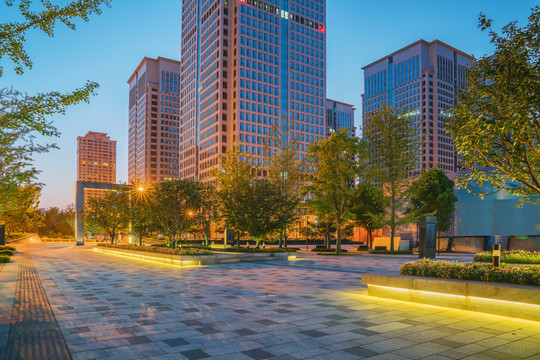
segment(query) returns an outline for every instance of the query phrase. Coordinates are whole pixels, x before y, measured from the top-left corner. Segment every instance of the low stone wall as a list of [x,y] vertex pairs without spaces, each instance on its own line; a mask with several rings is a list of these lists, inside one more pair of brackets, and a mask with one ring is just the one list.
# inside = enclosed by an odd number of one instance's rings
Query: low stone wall
[[493,314],[526,319],[540,321],[540,287],[514,284],[489,283],[485,282],[432,278],[405,276],[390,276],[370,274],[362,274],[362,283],[368,285],[368,295],[398,300],[414,302]]
[[485,237],[455,237],[453,240],[454,251],[468,252],[475,253],[484,251]]
[[513,250],[536,251],[540,251],[540,236],[532,236],[530,237],[513,237],[509,239],[509,243],[508,250]]
[[193,256],[175,255],[162,253],[141,251],[115,248],[96,247],[92,250],[99,252],[127,256],[144,260],[154,261],[179,266],[213,265],[243,262],[268,261],[287,261],[290,254],[286,252],[282,253],[222,253],[216,252],[212,255],[201,255]]

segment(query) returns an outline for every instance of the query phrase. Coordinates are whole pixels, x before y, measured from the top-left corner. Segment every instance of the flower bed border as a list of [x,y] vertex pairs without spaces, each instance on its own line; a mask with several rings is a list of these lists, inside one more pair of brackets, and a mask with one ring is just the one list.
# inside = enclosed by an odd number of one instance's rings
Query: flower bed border
[[[140,251],[117,248],[98,247],[94,247],[93,251],[144,260],[158,262],[178,266],[187,266],[210,265],[243,262],[266,261],[287,261],[289,257],[289,253],[285,252],[275,253],[222,253],[216,252],[212,255],[176,255],[165,253]],[[297,254],[292,253],[293,257]]]
[[368,288],[368,295],[372,296],[426,304],[479,312],[531,320],[540,321],[540,287],[531,285],[525,285],[448,279],[398,275],[394,276],[371,274],[362,274],[362,284],[366,284]]

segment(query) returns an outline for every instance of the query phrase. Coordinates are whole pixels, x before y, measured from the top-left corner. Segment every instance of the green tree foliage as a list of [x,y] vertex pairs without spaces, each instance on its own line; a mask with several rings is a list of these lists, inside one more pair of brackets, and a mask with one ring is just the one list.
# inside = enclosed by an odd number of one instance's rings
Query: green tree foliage
[[308,155],[312,171],[309,184],[304,188],[314,200],[310,201],[312,208],[328,211],[327,216],[335,223],[337,230],[336,252],[341,254],[341,240],[343,223],[352,218],[351,208],[353,204],[352,200],[356,191],[355,183],[365,170],[365,161],[368,155],[365,142],[355,137],[349,137],[348,129],[344,128],[334,133],[327,139],[321,140],[308,148]]
[[261,178],[262,170],[252,165],[253,160],[248,154],[240,153],[235,147],[222,158],[222,171],[217,174],[219,191],[218,193],[219,209],[224,222],[227,228],[232,229],[240,233],[247,232],[258,244],[272,233],[283,228],[289,223],[290,219],[282,214],[289,214],[297,208],[297,202],[288,194],[284,194],[281,182],[277,183],[267,178]]
[[157,183],[154,194],[155,201],[152,202],[152,211],[154,218],[154,222],[157,230],[168,236],[173,248],[176,248],[177,243],[188,229],[195,224],[195,219],[194,215],[201,205],[200,184],[188,180],[178,179]]
[[410,194],[410,200],[408,208],[408,213],[413,213],[417,216],[437,216],[436,228],[437,232],[443,232],[448,230],[452,223],[452,215],[455,210],[455,203],[458,200],[454,192],[454,182],[448,178],[444,171],[438,168],[434,168],[422,174],[421,177],[414,181],[409,188]]
[[299,145],[297,141],[282,133],[279,128],[274,127],[265,150],[265,168],[270,182],[281,189],[281,195],[279,203],[282,206],[277,211],[276,215],[280,218],[279,222],[283,223],[283,228],[281,229],[279,247],[283,246],[283,236],[285,232],[285,247],[286,245],[286,229],[299,218],[299,207],[303,199],[301,187],[304,183],[305,177],[305,162],[299,156]]
[[351,211],[353,215],[353,220],[355,224],[363,228],[367,231],[367,236],[369,249],[371,249],[373,241],[372,234],[375,230],[380,229],[384,226],[384,218],[388,204],[388,200],[385,196],[381,188],[371,184],[363,183],[358,185],[356,193],[353,200],[353,205]]
[[217,199],[218,197],[218,208],[225,228],[239,232],[243,231],[244,211],[246,207],[245,201],[246,197],[244,193],[255,177],[252,173],[252,167],[248,162],[243,160],[242,157],[246,157],[251,160],[248,154],[241,154],[236,146],[228,151],[226,155],[220,158],[221,164],[221,170],[216,171],[216,176],[218,188]]
[[33,184],[26,184],[18,186],[12,191],[2,193],[6,188],[5,184],[0,184],[0,226],[6,226],[8,232],[19,230],[22,231],[33,231],[40,223],[42,219],[37,209],[39,203],[40,187]]
[[457,180],[465,187],[472,183],[481,184],[488,181],[496,191],[503,190],[520,197],[523,201],[536,202],[540,193],[540,19],[540,6],[536,6],[532,11],[527,25],[521,28],[517,26],[517,22],[512,22],[502,28],[501,35],[490,29],[492,21],[483,14],[479,17],[481,30],[489,29],[489,35],[495,48],[494,55],[475,59],[468,70],[466,87],[458,93],[458,100],[453,109],[453,115],[445,128],[452,135],[456,147],[463,159],[463,169],[471,170]]
[[[26,214],[37,207],[38,196],[34,196],[41,185],[34,182],[38,171],[33,166],[32,154],[45,152],[56,147],[52,145],[38,145],[31,140],[35,133],[47,136],[59,136],[58,132],[47,119],[51,115],[64,114],[66,107],[88,100],[98,86],[95,82],[87,82],[83,87],[67,94],[51,92],[30,96],[14,89],[0,89],[0,209],[0,223],[5,223],[8,218],[13,219],[13,214],[19,213],[24,206]],[[25,67],[31,68],[32,63],[25,49],[26,36],[30,30],[40,30],[52,37],[56,23],[61,22],[75,30],[74,19],[88,21],[91,14],[99,14],[102,5],[108,5],[108,0],[81,0],[73,1],[61,6],[43,0],[36,6],[32,0],[5,0],[2,11],[7,11],[16,6],[23,20],[4,23],[0,24],[0,64],[5,64],[8,58],[14,65],[15,73],[22,74]],[[0,65],[0,78],[3,74],[3,66]],[[34,199],[35,203],[29,203],[29,199]],[[33,195],[28,195],[31,187]]]
[[41,225],[38,229],[38,233],[41,235],[54,235],[59,234],[63,236],[74,236],[74,228],[75,210],[72,204],[63,209],[60,209],[56,207],[52,207],[45,209],[39,209],[38,212],[42,218]]
[[195,218],[196,222],[200,228],[204,236],[206,246],[210,245],[209,244],[209,239],[211,232],[212,224],[218,220],[218,204],[217,193],[214,187],[205,184],[201,184],[200,194],[201,198],[200,207],[197,213]]
[[419,153],[419,140],[416,136],[414,127],[409,117],[405,116],[402,109],[394,109],[384,105],[369,115],[365,122],[363,133],[368,142],[372,153],[372,157],[368,170],[368,177],[374,180],[377,185],[381,186],[389,205],[389,212],[380,220],[391,229],[391,252],[394,252],[394,243],[395,229],[399,226],[406,224],[412,221],[415,216],[402,214],[399,210],[408,203],[408,188],[411,182],[410,176],[413,174]]
[[130,197],[129,216],[131,223],[131,230],[142,247],[143,243],[143,238],[155,229],[155,224],[152,203],[154,200],[154,188],[151,186],[146,186],[139,182],[132,182],[130,191],[131,195]]
[[[11,22],[0,24],[0,60],[6,57],[10,59],[15,65],[14,71],[18,74],[24,73],[24,67],[31,68],[33,63],[25,50],[26,35],[31,30],[39,30],[52,38],[54,35],[54,30],[58,21],[64,24],[69,28],[75,31],[76,27],[73,20],[80,19],[88,23],[90,15],[95,14],[101,14],[102,5],[109,6],[110,0],[78,0],[72,1],[62,6],[54,4],[49,1],[41,0],[38,6],[34,5],[32,0],[4,0],[5,6],[10,7],[17,6],[21,16],[24,20],[20,22]],[[0,66],[0,78],[3,74],[3,67]],[[40,7],[40,11],[35,9]],[[9,10],[5,7],[4,11]]]
[[103,197],[93,197],[88,200],[83,213],[83,222],[90,227],[100,227],[110,238],[113,244],[117,235],[122,231],[127,229],[129,222],[129,194],[124,191],[108,191]]

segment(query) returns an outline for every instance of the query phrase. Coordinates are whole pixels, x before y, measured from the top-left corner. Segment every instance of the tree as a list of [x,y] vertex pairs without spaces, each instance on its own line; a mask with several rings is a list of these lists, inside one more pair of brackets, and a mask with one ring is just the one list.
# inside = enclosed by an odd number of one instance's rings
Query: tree
[[317,225],[318,233],[323,235],[324,248],[331,248],[331,234],[337,230],[333,222],[333,217],[330,209],[330,202],[323,196],[312,196],[312,198],[305,202],[311,214],[317,217]]
[[[32,136],[36,133],[47,136],[59,136],[58,131],[46,120],[49,115],[64,114],[66,107],[83,101],[88,102],[89,97],[93,94],[98,85],[93,82],[87,82],[83,87],[67,94],[51,92],[30,96],[13,89],[0,89],[0,192],[2,196],[0,200],[0,223],[2,228],[10,216],[20,210],[29,198],[21,195],[28,193],[25,189],[31,186],[38,189],[42,186],[34,182],[38,172],[32,165],[34,153],[45,152],[55,147],[54,145],[39,145],[33,143]],[[75,30],[74,20],[78,18],[88,22],[90,14],[101,14],[101,5],[109,5],[109,0],[75,0],[63,6],[55,5],[48,1],[41,1],[36,10],[32,5],[32,0],[21,0],[17,8],[23,20],[22,22],[11,22],[0,24],[0,63],[5,65],[7,57],[15,65],[14,69],[17,74],[23,74],[24,67],[31,68],[32,63],[24,48],[27,33],[33,29],[37,29],[52,37],[56,23],[61,22]],[[5,6],[10,7],[16,5],[14,0],[5,1]],[[36,208],[38,197],[29,197],[37,201],[28,208]],[[3,67],[0,65],[0,78],[3,74]],[[20,204],[15,203],[14,199],[22,200]]]
[[258,243],[267,238],[269,234],[285,227],[290,220],[285,214],[289,214],[297,208],[297,202],[288,194],[283,192],[282,184],[273,182],[266,178],[262,178],[262,169],[253,165],[253,159],[249,154],[241,153],[234,147],[222,160],[222,171],[217,173],[218,184],[219,188],[218,196],[220,213],[226,226],[240,233],[247,232]]
[[419,154],[419,140],[416,136],[414,127],[409,117],[405,116],[402,109],[393,109],[385,104],[379,109],[369,114],[366,119],[363,133],[369,144],[372,154],[368,170],[368,177],[374,180],[375,184],[382,187],[383,192],[388,200],[390,211],[381,220],[383,224],[390,227],[391,231],[390,251],[394,252],[394,244],[395,228],[413,221],[414,215],[401,214],[397,211],[408,203],[408,188],[411,182],[410,177],[413,175]]
[[236,146],[227,152],[226,156],[220,157],[221,165],[221,169],[216,171],[217,186],[218,190],[217,195],[219,213],[226,228],[238,232],[242,231],[245,214],[244,210],[246,206],[245,201],[247,195],[243,194],[255,177],[252,173],[252,167],[250,163],[252,159],[249,154],[241,154]]
[[[279,247],[287,246],[286,242],[287,240],[286,229],[300,217],[298,208],[303,199],[301,188],[305,179],[305,162],[300,158],[298,150],[299,146],[298,141],[291,136],[288,136],[289,132],[282,133],[278,127],[274,127],[271,131],[271,135],[265,149],[265,168],[270,182],[278,186],[281,190],[281,195],[279,203],[283,206],[277,209],[277,214],[283,224],[283,228],[280,232]],[[285,243],[283,243],[283,235],[285,235]]]
[[176,248],[177,242],[181,239],[183,234],[189,227],[195,223],[194,215],[200,207],[201,200],[200,193],[200,185],[192,181],[181,179],[174,179],[157,184],[155,190],[155,200],[152,204],[152,212],[154,215],[154,221],[157,230],[168,236],[173,248]]
[[417,217],[420,216],[432,215],[437,217],[436,222],[436,232],[442,232],[447,231],[450,227],[452,223],[452,216],[455,210],[455,203],[458,199],[454,193],[454,182],[448,178],[443,170],[435,168],[424,173],[410,185],[410,200],[407,212],[416,214]]
[[15,188],[14,191],[3,193],[1,192],[7,188],[6,184],[0,184],[0,231],[4,231],[6,223],[8,232],[17,229],[31,229],[38,226],[42,219],[37,209],[39,203],[40,187],[33,184],[18,185],[10,184]]
[[142,247],[143,243],[143,238],[149,234],[155,227],[154,216],[152,205],[153,199],[153,187],[145,185],[136,181],[131,184],[130,195],[129,217],[131,221],[131,230]]
[[[502,28],[502,35],[491,30],[492,20],[487,19],[484,13],[480,15],[479,25],[483,31],[489,29],[489,35],[495,47],[494,55],[475,59],[468,70],[466,86],[458,93],[456,104],[453,108],[453,115],[446,124],[446,128],[453,138],[456,148],[463,160],[463,167],[468,172],[458,178],[458,182],[467,189],[472,182],[481,185],[485,182],[489,182],[495,191],[505,190],[509,193],[521,197],[522,201],[537,202],[540,195],[540,96],[540,11],[540,5],[532,9],[528,24],[520,29],[515,21]],[[474,190],[481,195],[486,194],[481,190]]]
[[312,170],[310,184],[306,186],[306,191],[320,204],[326,204],[329,217],[333,219],[337,228],[336,253],[341,253],[341,245],[342,227],[345,221],[352,217],[350,210],[352,206],[352,200],[356,191],[355,184],[365,169],[365,161],[368,155],[365,142],[355,137],[349,137],[348,129],[343,128],[339,131],[334,133],[327,139],[321,140],[308,148],[308,156]]
[[92,227],[96,226],[101,228],[110,238],[113,245],[117,235],[128,227],[129,219],[129,196],[127,192],[121,191],[110,191],[101,197],[93,197],[89,199],[83,213],[83,222],[89,226]]
[[39,209],[38,211],[42,219],[41,224],[38,229],[39,235],[52,235],[59,234],[65,236],[74,236],[74,227],[75,209],[73,204],[69,204],[65,209],[60,209],[56,207],[52,207],[45,209]]
[[200,195],[201,197],[200,208],[196,216],[196,221],[199,225],[201,229],[204,236],[205,241],[205,245],[208,246],[212,223],[216,221],[218,217],[218,211],[217,194],[215,188],[205,184],[201,184],[201,190]]
[[386,213],[388,202],[381,188],[371,184],[362,183],[357,186],[357,192],[354,197],[353,204],[351,211],[353,215],[353,220],[355,224],[365,229],[367,233],[368,246],[371,250],[373,242],[372,234],[375,230],[380,229],[384,226],[383,220]]

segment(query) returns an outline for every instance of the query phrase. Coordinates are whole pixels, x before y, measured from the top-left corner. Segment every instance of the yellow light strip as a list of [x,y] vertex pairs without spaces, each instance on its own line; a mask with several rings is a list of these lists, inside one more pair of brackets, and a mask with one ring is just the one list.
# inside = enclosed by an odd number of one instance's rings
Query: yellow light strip
[[522,305],[534,307],[540,309],[540,305],[527,303],[517,302],[505,300],[494,299],[484,298],[469,296],[470,299],[485,301],[490,301],[494,302],[505,303],[515,305]]
[[400,288],[388,286],[377,285],[371,284],[367,284],[368,288],[371,287],[375,287],[405,292],[416,292],[440,296],[454,297],[468,299],[472,300],[489,301],[501,303],[505,303],[515,305],[524,306],[522,305],[535,307],[540,309],[540,305],[527,303],[504,300],[485,298],[470,296],[450,294],[437,292],[433,292],[420,290]]
[[150,262],[160,264],[177,267],[200,267],[200,261],[183,261],[171,259],[163,259],[163,261],[158,260],[156,257],[139,254],[128,253],[111,250],[105,249],[93,248],[93,251],[100,252],[106,254],[127,258]]

